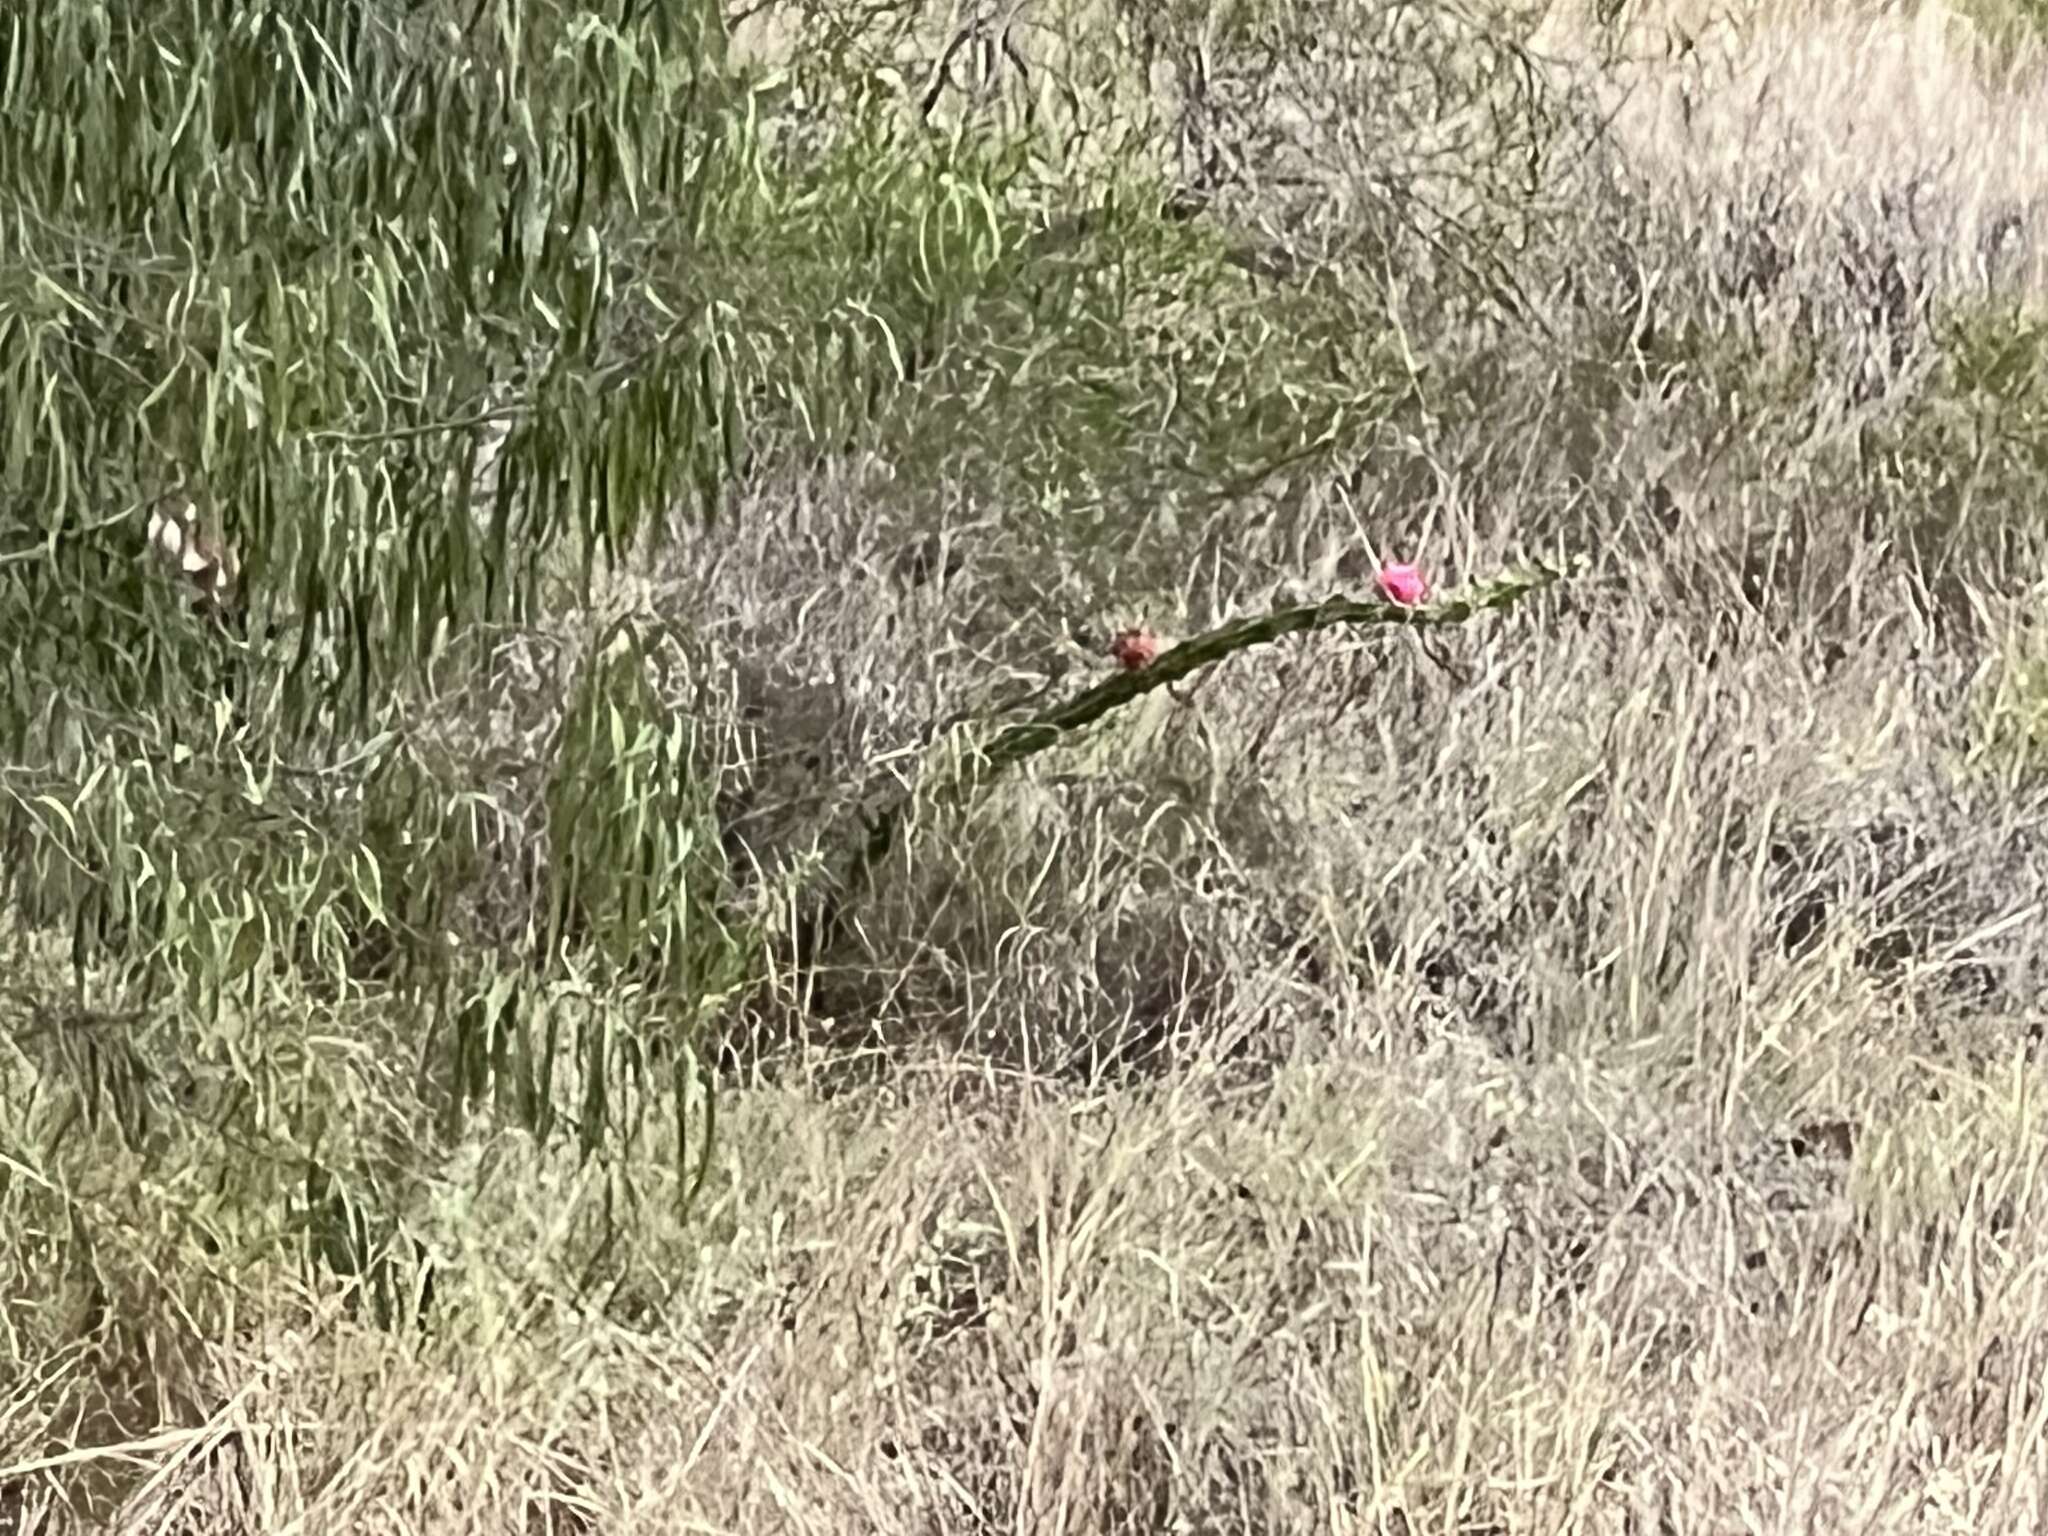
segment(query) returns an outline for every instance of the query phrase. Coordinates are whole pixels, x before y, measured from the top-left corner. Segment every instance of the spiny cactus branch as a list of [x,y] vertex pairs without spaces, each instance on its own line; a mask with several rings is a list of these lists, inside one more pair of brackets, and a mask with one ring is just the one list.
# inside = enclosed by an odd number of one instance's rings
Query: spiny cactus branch
[[[958,770],[923,794],[929,801],[958,801],[989,785],[1001,773],[1150,692],[1168,686],[1235,653],[1288,636],[1346,625],[1372,625],[1427,629],[1463,624],[1485,611],[1505,609],[1564,578],[1565,570],[1532,562],[1423,605],[1405,606],[1383,598],[1331,597],[1315,604],[1290,606],[1227,623],[1168,648],[1142,669],[1119,671],[1054,708],[997,730],[980,749],[968,749]],[[827,893],[799,935],[799,963],[807,967],[844,933],[845,919],[892,848],[919,792],[915,787],[868,824],[867,834],[835,887]]]

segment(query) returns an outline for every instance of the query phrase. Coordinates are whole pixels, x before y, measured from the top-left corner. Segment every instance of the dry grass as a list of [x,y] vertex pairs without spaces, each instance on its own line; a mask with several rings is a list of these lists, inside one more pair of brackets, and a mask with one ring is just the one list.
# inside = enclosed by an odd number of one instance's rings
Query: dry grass
[[[1593,550],[1586,580],[1428,650],[1412,635],[1290,642],[1112,724],[962,814],[921,824],[847,949],[806,992],[769,988],[746,1012],[752,1050],[725,1096],[718,1171],[686,1224],[659,1143],[629,1170],[490,1131],[434,1143],[386,1328],[330,1276],[316,1285],[275,1253],[222,1252],[202,1175],[114,1166],[89,1188],[46,1189],[0,1144],[0,1193],[39,1216],[0,1236],[0,1327],[54,1343],[0,1393],[0,1531],[1095,1532],[1603,1533],[2024,1532],[2048,1527],[2048,1296],[2041,1046],[2048,1029],[2048,789],[2038,769],[2040,517],[2023,478],[1987,483],[1983,541],[1937,559],[1917,531],[1951,502],[1917,424],[1942,367],[1942,308],[2039,290],[2040,94],[1957,63],[1929,15],[1804,20],[1773,12],[1711,34],[1720,63],[1655,64],[1620,122],[1646,207],[1616,257],[1612,205],[1589,212],[1584,247],[1544,258],[1588,273],[1570,344],[1656,310],[1686,387],[1618,386],[1550,353],[1487,357],[1485,384],[1449,384],[1434,438],[1219,521],[1148,525],[1149,546],[1076,577],[968,485],[923,497],[870,465],[779,481],[612,599],[688,621],[735,745],[726,821],[766,873],[803,856],[858,782],[894,783],[927,724],[1025,683],[1102,666],[1099,638],[1140,617],[1170,631],[1214,622],[1281,586],[1355,582],[1363,547],[1418,553],[1441,578],[1483,573],[1520,548]],[[1839,251],[1878,230],[1912,277],[1906,319],[1871,318]],[[1871,199],[1917,183],[1941,217],[1926,228]],[[399,1073],[403,1053],[342,1046],[335,1073]],[[1760,235],[1777,243],[1769,293],[1740,287]],[[1669,298],[1602,309],[1654,267]],[[34,1111],[33,1074],[7,1067],[0,1102]],[[2012,262],[1979,255],[2017,209]]]
[[[2014,284],[2038,294],[2045,270],[2038,228],[2047,110],[2042,32],[2029,30],[2015,7],[1964,8],[1941,3],[1782,5],[1770,0],[1682,1],[1628,6],[1617,24],[1590,27],[1587,7],[1566,2],[1551,10],[1535,44],[1551,56],[1601,63],[1618,132],[1636,159],[1685,196],[1825,209],[1838,202],[1911,221],[1914,243],[1959,282]],[[1993,42],[1991,21],[2011,24]]]
[[[948,1067],[907,1065],[892,1091],[820,1102],[799,1090],[750,1097],[727,1145],[745,1175],[714,1202],[705,1238],[674,1253],[661,1329],[507,1296],[508,1255],[443,1288],[442,1323],[424,1340],[373,1333],[284,1294],[251,1296],[252,1310],[308,1317],[290,1330],[255,1327],[185,1363],[185,1388],[219,1404],[207,1421],[134,1447],[161,1477],[131,1508],[128,1529],[731,1530],[2028,1530],[2040,1516],[2042,1458],[2040,1247],[2026,1238],[2043,1150],[2036,1069],[2018,1062],[1972,1074],[1925,1059],[1834,1079],[1843,1128],[1751,1113],[1745,1084],[1783,1072],[1779,1048],[1825,1025],[1747,1018],[1756,1063],[1683,1064],[1667,1035],[1518,1063],[1455,1028],[1407,1051],[1335,1050],[1236,1086],[1202,1072],[1143,1093],[1057,1097]],[[253,1522],[153,1523],[175,1497],[229,1502]],[[510,1251],[548,1221],[510,1212],[495,1236]]]

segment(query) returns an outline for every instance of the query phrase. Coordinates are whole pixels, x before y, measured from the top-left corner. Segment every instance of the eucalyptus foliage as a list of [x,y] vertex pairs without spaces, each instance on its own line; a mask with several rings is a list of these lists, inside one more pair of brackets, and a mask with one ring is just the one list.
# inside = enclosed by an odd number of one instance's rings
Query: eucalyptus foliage
[[[329,1204],[370,1176],[362,1144],[331,1158],[302,1105],[307,1061],[251,1036],[300,1011],[381,997],[387,1020],[414,1020],[406,1049],[457,1105],[501,1080],[530,1125],[551,1124],[556,1067],[573,1075],[587,1151],[630,1131],[630,1082],[657,1073],[653,1103],[686,1109],[691,1021],[732,972],[735,939],[721,933],[696,723],[665,711],[599,632],[560,668],[567,703],[520,747],[492,741],[489,716],[462,728],[453,675],[488,660],[477,636],[532,629],[602,560],[628,556],[682,503],[710,512],[745,451],[741,413],[769,353],[735,317],[731,233],[765,217],[754,78],[730,63],[716,5],[100,3],[16,6],[0,32],[0,647],[0,832],[17,948],[53,925],[69,934],[79,1004],[57,1030],[97,1038],[119,1016],[121,1050],[62,1051],[44,1064],[140,1147],[175,1102],[164,1064],[221,1065],[246,1090],[219,1105],[245,1135],[297,1148]],[[235,582],[203,602],[146,558],[168,520],[230,552]],[[574,1001],[595,987],[624,999],[595,1012]]]

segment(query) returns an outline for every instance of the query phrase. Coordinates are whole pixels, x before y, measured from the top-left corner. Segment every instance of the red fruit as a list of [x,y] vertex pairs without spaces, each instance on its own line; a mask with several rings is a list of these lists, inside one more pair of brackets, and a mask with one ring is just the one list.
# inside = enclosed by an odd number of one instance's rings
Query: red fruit
[[1126,670],[1141,670],[1155,661],[1160,649],[1160,639],[1148,627],[1134,627],[1123,631],[1116,636],[1109,648],[1109,654]]
[[1395,603],[1405,606],[1419,605],[1428,599],[1428,583],[1419,569],[1415,564],[1390,562],[1382,565],[1377,578],[1378,586],[1386,598]]

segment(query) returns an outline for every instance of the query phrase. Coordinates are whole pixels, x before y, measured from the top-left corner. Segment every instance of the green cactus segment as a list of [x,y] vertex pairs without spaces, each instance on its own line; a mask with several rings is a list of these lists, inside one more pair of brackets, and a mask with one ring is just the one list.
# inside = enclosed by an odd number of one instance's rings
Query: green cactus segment
[[1236,652],[1292,635],[1347,625],[1438,627],[1465,623],[1482,611],[1503,609],[1560,579],[1563,572],[1535,563],[1431,603],[1410,607],[1382,599],[1365,600],[1335,596],[1316,604],[1283,608],[1226,624],[1167,649],[1142,670],[1121,671],[1056,708],[1030,720],[1011,724],[994,735],[962,782],[976,785],[1154,689],[1164,687]]
[[[1434,628],[1465,623],[1485,611],[1505,609],[1564,578],[1564,570],[1533,562],[1425,604],[1408,607],[1383,598],[1363,599],[1334,596],[1316,604],[1287,607],[1229,623],[1169,647],[1142,669],[1118,672],[1052,710],[997,730],[979,750],[970,749],[961,768],[926,794],[929,801],[964,799],[1005,771],[1149,692],[1169,685],[1235,653],[1294,634],[1352,625]],[[850,905],[864,891],[877,865],[891,852],[916,791],[868,823],[866,837],[842,878],[806,927],[800,946],[800,960],[809,964],[840,933]]]

